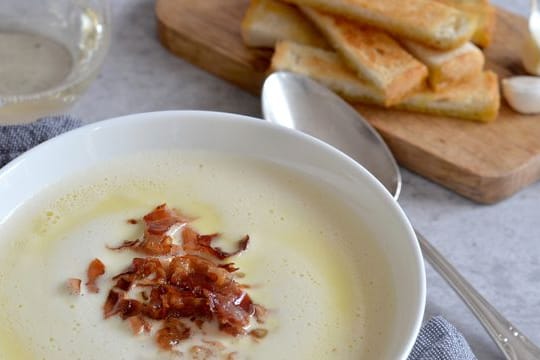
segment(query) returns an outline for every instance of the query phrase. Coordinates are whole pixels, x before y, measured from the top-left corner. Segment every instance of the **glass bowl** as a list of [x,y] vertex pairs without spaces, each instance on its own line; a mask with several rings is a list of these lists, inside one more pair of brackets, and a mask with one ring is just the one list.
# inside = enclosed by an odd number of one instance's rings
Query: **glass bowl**
[[84,91],[97,74],[109,47],[111,12],[108,0],[0,0],[0,69],[0,124],[8,124],[28,122],[43,116],[61,112],[67,109]]

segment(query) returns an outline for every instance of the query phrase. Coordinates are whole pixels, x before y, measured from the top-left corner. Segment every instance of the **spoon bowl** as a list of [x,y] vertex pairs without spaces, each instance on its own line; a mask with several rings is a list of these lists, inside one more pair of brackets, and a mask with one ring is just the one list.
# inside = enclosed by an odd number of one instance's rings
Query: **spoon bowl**
[[[284,72],[271,74],[265,82],[263,88],[262,105],[264,117],[267,121],[289,128],[298,130],[323,140],[337,148],[354,159],[372,173],[396,199],[400,196],[401,185],[401,175],[397,164],[391,152],[379,134],[361,117],[359,113],[347,104],[339,97],[322,86],[314,86],[314,82],[310,79],[296,74]],[[314,97],[324,101],[313,101]]]

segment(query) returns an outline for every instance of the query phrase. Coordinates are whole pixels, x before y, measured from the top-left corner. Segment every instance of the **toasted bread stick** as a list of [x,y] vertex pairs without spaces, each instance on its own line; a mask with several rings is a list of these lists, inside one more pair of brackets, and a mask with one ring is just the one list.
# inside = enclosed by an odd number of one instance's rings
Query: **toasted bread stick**
[[322,35],[300,12],[295,6],[274,0],[252,0],[245,14],[242,24],[242,36],[245,44],[252,47],[274,47],[275,43],[280,40],[288,40],[303,44],[320,47],[328,47],[326,40]]
[[404,47],[413,55],[425,64],[426,64],[429,70],[429,83],[432,89],[439,91],[446,87],[466,80],[482,72],[485,60],[483,53],[476,46],[469,42],[455,49],[445,51],[434,49],[409,41],[403,41]]
[[435,48],[444,49],[454,48],[470,40],[476,27],[476,21],[473,17],[450,6],[431,0],[408,0],[404,1],[388,0],[285,0],[301,6],[311,6],[337,15],[341,15],[365,24],[371,25],[384,30],[400,38],[406,38]]
[[326,85],[342,96],[362,102],[366,103],[384,105],[384,95],[381,90],[376,88],[364,80],[358,78],[353,71],[346,67],[338,54],[334,52],[298,44],[286,41],[282,41],[277,43],[274,55],[271,64],[271,71],[283,70],[302,74],[310,77]]
[[385,97],[385,105],[396,104],[409,93],[423,86],[428,73],[426,66],[408,53],[399,43],[386,33],[370,26],[362,25],[342,17],[333,15],[319,10],[307,7],[300,8],[314,23],[325,36],[330,43],[344,59],[347,64],[359,75],[377,88],[381,89]]
[[[345,65],[339,56],[333,52],[288,42],[278,42],[271,66],[271,71],[291,71],[309,76],[332,89],[349,101],[380,105],[384,105],[384,98],[380,91],[359,77]],[[490,71],[486,71],[479,74],[468,81],[447,87],[441,93],[428,90],[421,90],[403,100],[400,104],[396,105],[395,109],[401,109],[484,122],[489,122],[496,118],[500,104],[500,99],[497,75]]]

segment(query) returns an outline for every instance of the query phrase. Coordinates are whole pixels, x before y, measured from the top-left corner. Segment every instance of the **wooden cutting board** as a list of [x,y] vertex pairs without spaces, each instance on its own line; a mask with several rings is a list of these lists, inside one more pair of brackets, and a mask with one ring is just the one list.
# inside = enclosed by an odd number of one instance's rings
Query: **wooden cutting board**
[[[503,100],[499,118],[491,124],[485,124],[421,114],[363,106],[356,107],[383,136],[401,165],[462,195],[481,203],[494,203],[511,195],[540,178],[540,116],[525,116],[514,113]],[[159,37],[163,45],[175,54],[184,58],[196,65],[253,93],[259,94],[272,53],[271,50],[249,49],[243,45],[240,33],[240,23],[250,0],[157,0],[156,9]],[[512,75],[524,74],[519,58],[521,43],[526,32],[526,20],[498,8],[497,25],[494,43],[486,50],[487,68],[494,70],[502,78]]]

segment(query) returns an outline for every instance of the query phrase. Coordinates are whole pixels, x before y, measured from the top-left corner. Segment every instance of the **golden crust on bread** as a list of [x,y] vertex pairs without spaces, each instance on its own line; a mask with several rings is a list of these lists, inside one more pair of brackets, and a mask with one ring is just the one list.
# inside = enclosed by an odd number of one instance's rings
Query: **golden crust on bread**
[[471,40],[480,47],[487,47],[492,41],[496,23],[496,11],[494,7],[490,5],[487,0],[436,0],[442,3],[451,6],[464,12],[475,18],[477,24]]
[[414,42],[407,41],[403,41],[404,47],[413,55],[425,64],[426,64],[429,70],[429,83],[432,89],[439,91],[450,85],[461,82],[474,76],[482,72],[485,61],[483,53],[476,46],[469,42],[455,49],[445,51],[429,48]]
[[397,103],[409,93],[423,86],[428,73],[427,67],[409,54],[399,43],[386,33],[370,26],[362,25],[342,17],[333,15],[319,10],[307,7],[301,7],[302,11],[307,15],[327,38],[329,42],[338,52],[349,66],[359,75],[377,88],[381,89],[385,97],[385,104],[389,106]]
[[285,0],[301,6],[309,6],[380,28],[396,36],[413,40],[436,48],[447,49],[456,47],[470,40],[476,26],[475,19],[469,15],[447,5],[431,0],[408,0],[404,1],[386,0]]
[[[299,73],[311,77],[335,91],[351,102],[359,102],[380,105],[384,105],[384,99],[380,91],[356,76],[354,72],[348,69],[339,56],[333,52],[288,42],[279,42],[272,60],[271,71],[289,71]],[[500,99],[497,76],[492,72],[488,71],[481,73],[465,82],[446,87],[443,91],[437,92],[427,89],[419,91],[408,97],[394,107],[395,108],[484,122],[492,121],[496,118],[500,104]]]
[[483,122],[489,122],[496,119],[500,105],[500,95],[498,81],[498,77],[493,71],[485,71],[471,78],[466,81],[447,87],[441,91],[437,92],[426,90],[416,93],[408,98],[397,106],[397,108],[408,110],[425,112],[437,115],[447,116]]
[[480,11],[475,12],[478,16],[477,24],[478,22],[477,28],[473,35],[472,40],[474,43],[482,47],[486,47],[490,45],[493,39],[496,23],[496,9],[492,6],[488,5]]
[[384,105],[384,97],[383,93],[372,85],[363,80],[359,79],[352,70],[345,66],[339,56],[334,52],[298,44],[286,41],[282,41],[277,43],[271,63],[270,71],[288,71],[305,75],[310,77],[322,83],[348,99],[366,103]]
[[274,0],[251,0],[250,4],[243,19],[241,28],[243,40],[247,46],[256,47],[274,47],[275,43],[280,40],[289,40],[308,45],[320,47],[328,47],[327,42],[317,29],[305,18],[295,6]]

